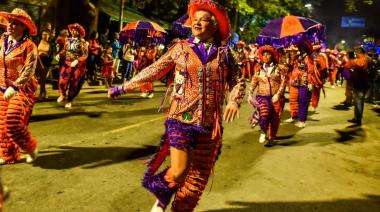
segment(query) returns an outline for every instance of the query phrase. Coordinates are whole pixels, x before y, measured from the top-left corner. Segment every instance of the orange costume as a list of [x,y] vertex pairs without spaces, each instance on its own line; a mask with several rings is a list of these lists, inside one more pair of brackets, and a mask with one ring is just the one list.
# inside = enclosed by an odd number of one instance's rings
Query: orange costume
[[307,118],[308,107],[310,103],[311,93],[312,87],[318,85],[320,82],[314,63],[314,61],[311,57],[312,49],[311,43],[305,40],[298,44],[298,48],[300,49],[301,53],[296,59],[293,64],[292,70],[290,75],[289,88],[289,102],[291,117],[292,120],[298,119],[303,125]]
[[[144,69],[136,76],[123,86],[114,88],[109,91],[110,97],[115,97],[121,94],[139,87],[145,84],[159,79],[168,74],[173,74],[174,77],[170,104],[165,125],[166,129],[161,141],[160,149],[149,163],[143,181],[143,186],[155,195],[159,201],[159,207],[164,208],[168,205],[173,194],[175,195],[172,205],[172,211],[193,211],[206,186],[220,150],[222,139],[222,121],[221,114],[226,92],[230,91],[229,100],[230,107],[239,106],[244,96],[245,86],[244,81],[238,81],[239,70],[235,70],[235,63],[229,47],[216,40],[209,46],[209,50],[205,49],[205,44],[196,38],[192,37],[188,40],[178,41],[163,56],[150,66]],[[224,42],[229,34],[229,20],[224,8],[217,3],[207,0],[194,0],[189,3],[189,14],[191,20],[196,10],[206,10],[213,14],[217,20],[220,39]],[[191,151],[188,170],[184,179],[175,178],[170,167],[156,174],[169,152],[172,148]]]
[[250,80],[252,77],[251,68],[249,58],[248,56],[249,54],[247,50],[245,50],[245,44],[243,41],[239,41],[236,45],[237,46],[237,50],[236,52],[238,56],[238,64],[240,67],[242,78],[247,78]]
[[319,80],[317,84],[313,86],[311,100],[311,105],[314,109],[315,111],[318,106],[320,97],[321,90],[323,89],[323,85],[325,82],[326,77],[328,73],[328,59],[325,53],[320,52],[316,51],[314,56],[314,60],[317,70],[318,70]]
[[327,48],[326,53],[328,59],[328,63],[329,67],[328,66],[329,81],[331,86],[334,86],[336,82],[336,79],[338,71],[338,67],[340,64],[340,62],[337,57],[333,54],[335,52],[333,51],[328,49]]
[[[7,35],[3,35],[0,40],[0,117],[0,128],[1,164],[8,163],[14,163],[20,160],[20,148],[31,155],[36,151],[37,145],[37,141],[32,136],[28,129],[28,125],[34,103],[34,93],[37,87],[37,82],[34,76],[37,60],[37,46],[29,39],[27,35],[23,35],[16,43]],[[10,13],[0,12],[0,16],[16,19],[28,27],[30,35],[37,35],[36,29],[29,15],[25,11],[16,8]],[[17,92],[6,101],[7,91],[12,88]],[[16,18],[12,16],[14,14]]]
[[74,24],[70,24],[68,27],[70,31],[74,30],[74,29],[78,31],[80,35],[79,37],[72,37],[68,39],[63,50],[59,53],[61,57],[65,58],[64,64],[62,65],[60,70],[59,87],[60,98],[56,101],[61,102],[66,95],[67,90],[69,90],[67,97],[68,104],[64,107],[70,108],[72,105],[68,106],[79,93],[81,88],[83,84],[86,71],[86,61],[88,54],[88,46],[86,42],[83,38],[85,35],[85,31],[83,27],[76,23]]
[[263,134],[267,134],[268,129],[268,138],[269,142],[276,137],[277,132],[279,127],[283,109],[285,103],[285,99],[283,95],[285,90],[286,84],[286,75],[285,66],[277,65],[278,61],[278,57],[276,51],[273,47],[267,46],[262,46],[258,51],[259,58],[265,51],[271,52],[274,58],[270,64],[260,63],[255,65],[254,70],[254,75],[252,78],[250,90],[250,96],[252,97],[255,90],[257,89],[256,96],[257,105],[257,110],[259,113],[259,117],[258,121]]

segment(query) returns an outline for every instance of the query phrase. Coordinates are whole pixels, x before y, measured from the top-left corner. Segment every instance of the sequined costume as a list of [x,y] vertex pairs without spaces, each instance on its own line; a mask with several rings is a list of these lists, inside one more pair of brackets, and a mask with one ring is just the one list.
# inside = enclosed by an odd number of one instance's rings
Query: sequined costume
[[327,57],[324,53],[320,52],[314,55],[314,62],[318,71],[319,79],[318,83],[317,83],[314,85],[313,86],[311,97],[311,106],[316,110],[319,104],[320,94],[323,88],[324,83],[327,76],[328,70],[328,61]]
[[[1,158],[5,160],[5,163],[14,163],[20,160],[20,148],[28,153],[32,153],[37,148],[37,142],[28,129],[29,119],[31,115],[33,106],[35,102],[34,93],[37,88],[37,82],[34,76],[37,60],[37,47],[28,37],[24,37],[11,47],[8,43],[8,36],[6,35],[0,39],[0,112],[0,134]],[[4,98],[4,93],[9,86],[14,87],[17,92],[8,102]]]
[[[82,86],[83,85],[86,71],[86,61],[88,54],[88,46],[85,40],[81,38],[72,37],[68,39],[62,52],[60,52],[61,58],[62,56],[65,58],[65,62],[62,65],[60,71],[59,86],[59,90],[60,96],[66,97],[66,93],[68,89],[67,101],[70,102],[78,95]],[[78,59],[78,63],[75,67],[71,67],[72,62]]]
[[296,119],[302,122],[305,122],[307,118],[308,109],[310,102],[312,85],[316,84],[319,81],[317,71],[316,71],[313,59],[307,55],[299,55],[297,59],[294,62],[290,76],[289,84],[289,104],[290,108],[291,118]]
[[[180,41],[173,45],[163,56],[150,66],[142,70],[139,74],[124,85],[123,90],[132,90],[146,84],[157,80],[170,73],[174,75],[170,104],[165,125],[167,130],[163,136],[159,150],[150,162],[143,180],[143,185],[156,196],[163,208],[170,202],[171,197],[175,192],[175,198],[172,205],[172,211],[193,211],[206,185],[217,158],[221,146],[222,134],[222,124],[221,113],[226,92],[230,91],[229,104],[239,106],[244,96],[245,85],[242,80],[238,81],[238,73],[229,48],[225,46],[221,47],[213,43],[208,51],[204,48],[204,44],[192,38],[185,41]],[[169,147],[192,150],[191,164],[185,180],[181,182],[175,181],[171,173],[166,169],[160,173],[155,174],[169,152]]]
[[[283,109],[285,103],[284,92],[286,85],[286,72],[284,66],[277,65],[273,63],[270,64],[256,64],[254,68],[254,75],[252,78],[250,90],[250,96],[254,96],[254,91],[257,90],[256,95],[256,100],[258,105],[259,118],[258,122],[260,126],[262,133],[267,134],[269,128],[268,139],[274,139],[277,133],[280,123],[282,113]],[[277,95],[278,101],[272,103],[272,97]]]

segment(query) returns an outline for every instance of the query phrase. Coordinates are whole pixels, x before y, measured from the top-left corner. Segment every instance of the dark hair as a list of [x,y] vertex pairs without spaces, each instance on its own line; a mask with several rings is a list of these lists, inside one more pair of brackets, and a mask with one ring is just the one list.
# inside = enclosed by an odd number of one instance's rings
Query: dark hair
[[309,55],[312,54],[313,50],[313,48],[310,42],[306,40],[301,40],[301,41],[297,43],[297,46],[299,50],[301,53],[305,53]]

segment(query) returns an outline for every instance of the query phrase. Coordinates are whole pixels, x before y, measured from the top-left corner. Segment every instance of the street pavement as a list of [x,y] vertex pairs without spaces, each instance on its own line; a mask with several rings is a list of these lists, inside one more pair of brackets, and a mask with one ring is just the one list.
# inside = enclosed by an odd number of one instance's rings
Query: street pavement
[[[336,107],[344,98],[344,88],[338,87],[334,89],[326,87],[326,98],[322,97],[317,113],[310,112],[306,128],[301,129],[287,123],[281,124],[276,145],[269,148],[258,143],[258,128],[251,129],[248,124],[248,118],[252,111],[251,107],[246,103],[241,106],[240,119],[225,125],[222,153],[196,211],[261,211],[265,212],[286,211],[364,211],[380,211],[380,109],[373,109],[371,104],[366,104],[362,127],[353,127],[345,120],[353,118],[353,108]],[[85,86],[74,102],[72,110],[64,110],[64,104],[56,103],[57,91],[48,89],[48,100],[35,105],[30,124],[30,131],[38,139],[40,154],[33,164],[21,163],[1,166],[2,181],[10,189],[10,195],[5,204],[5,211],[14,212],[86,211],[91,212],[123,211],[128,212],[149,210],[156,199],[141,187],[141,180],[145,167],[144,163],[154,153],[163,132],[164,113],[157,111],[166,88],[162,83],[155,83],[156,92],[153,99],[142,99],[137,92],[126,95],[117,100],[106,99],[107,90],[102,86]],[[283,120],[289,117],[288,104],[286,104]]]

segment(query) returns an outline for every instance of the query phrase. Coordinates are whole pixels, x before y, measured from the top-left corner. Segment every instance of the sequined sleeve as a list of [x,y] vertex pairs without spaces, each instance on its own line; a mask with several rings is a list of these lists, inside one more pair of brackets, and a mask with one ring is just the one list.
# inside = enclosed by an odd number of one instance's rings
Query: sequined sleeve
[[87,59],[88,55],[88,43],[86,41],[82,40],[81,43],[81,50],[82,54],[79,58],[78,56],[78,61],[83,62]]
[[230,59],[229,64],[227,67],[229,68],[227,78],[228,86],[230,90],[230,92],[228,104],[236,104],[239,108],[241,104],[245,95],[245,89],[246,87],[245,82],[243,78],[239,77],[239,73],[240,73],[236,65],[232,55],[230,51],[225,51],[227,58],[229,58]]
[[179,42],[172,47],[159,59],[155,62],[149,66],[145,68],[123,86],[123,90],[126,91],[130,91],[140,87],[150,82],[153,82],[161,78],[167,74],[170,70],[172,70],[175,65],[175,61],[177,57],[181,54],[181,50],[180,46],[183,45]]
[[279,65],[280,72],[281,82],[278,90],[276,94],[280,97],[284,95],[285,90],[286,86],[286,80],[287,82],[286,76],[287,76],[286,72],[286,67],[284,66]]
[[31,41],[27,41],[28,43],[25,50],[26,52],[26,56],[24,64],[20,72],[19,71],[20,75],[19,76],[13,84],[14,86],[19,87],[20,87],[27,83],[34,75],[36,67],[37,61],[37,48],[33,42]]
[[249,95],[253,96],[253,94],[258,85],[259,81],[258,71],[259,65],[257,64],[255,64],[254,69],[254,74],[251,80],[249,92]]

